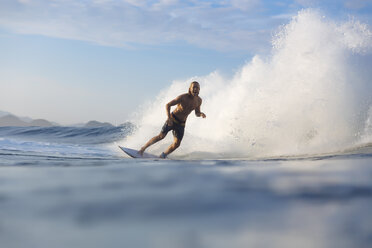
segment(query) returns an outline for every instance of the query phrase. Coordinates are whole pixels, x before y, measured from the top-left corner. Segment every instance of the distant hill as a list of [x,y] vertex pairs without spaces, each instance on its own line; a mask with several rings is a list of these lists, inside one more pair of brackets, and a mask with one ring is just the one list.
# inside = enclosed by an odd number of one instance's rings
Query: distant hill
[[[16,117],[23,121],[27,123],[27,122],[31,122],[32,120],[31,118],[27,117],[20,117],[18,116]],[[16,116],[12,114],[12,113],[4,111],[0,111],[0,117],[7,116],[5,115],[9,115]]]
[[[35,126],[44,127],[59,126],[59,124],[43,119],[35,119],[35,120],[28,117],[19,117],[5,111],[0,111],[0,127],[7,126],[19,126],[17,127]],[[101,122],[93,120],[83,124],[78,124],[73,126],[84,127],[113,127],[115,126],[108,122]]]
[[42,119],[33,120],[29,122],[24,121],[19,118],[19,117],[9,114],[6,115],[1,117],[0,118],[0,126],[18,126],[22,127],[29,126],[36,126],[47,127],[54,126],[54,124],[46,120]]
[[10,115],[11,113],[3,111],[0,111],[0,117],[7,116],[5,115]]
[[29,126],[33,126],[48,127],[55,126],[54,124],[46,120],[42,119],[35,119],[37,120],[32,120],[29,124]]
[[83,126],[85,127],[107,127],[105,126],[109,127],[113,127],[115,125],[110,124],[112,123],[104,122],[104,123],[96,121],[90,121]]
[[23,121],[19,118],[13,115],[10,114],[0,117],[0,126],[28,126],[28,123]]

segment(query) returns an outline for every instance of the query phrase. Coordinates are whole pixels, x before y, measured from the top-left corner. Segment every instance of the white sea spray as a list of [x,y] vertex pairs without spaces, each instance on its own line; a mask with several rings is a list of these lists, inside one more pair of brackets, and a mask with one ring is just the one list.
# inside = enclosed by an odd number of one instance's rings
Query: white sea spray
[[[198,80],[201,84],[200,95],[203,99],[202,111],[207,114],[207,119],[195,118],[192,113],[187,122],[185,136],[182,146],[175,152],[179,155],[197,152],[206,152],[214,154],[218,157],[245,157],[278,156],[332,152],[350,148],[363,142],[368,142],[371,115],[370,110],[372,101],[371,66],[372,34],[368,26],[352,18],[343,22],[331,20],[325,17],[318,10],[308,9],[299,12],[287,25],[280,27],[273,38],[271,55],[264,57],[256,55],[231,78],[223,78],[217,71],[202,77],[191,78],[185,81],[176,81],[166,89],[150,104],[144,107],[137,121],[138,131],[126,139],[125,145],[137,148],[141,147],[147,140],[160,132],[161,127],[165,120],[165,104],[178,95],[186,92],[191,81]],[[150,152],[159,153],[173,141],[169,134],[166,140],[150,148]]]

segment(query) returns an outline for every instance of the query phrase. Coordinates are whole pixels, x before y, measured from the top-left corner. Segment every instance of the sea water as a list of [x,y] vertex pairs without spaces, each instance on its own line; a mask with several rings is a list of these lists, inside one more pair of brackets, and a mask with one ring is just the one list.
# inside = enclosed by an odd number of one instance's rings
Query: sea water
[[[263,247],[372,247],[372,135],[371,56],[372,36],[368,26],[353,19],[341,22],[330,20],[313,10],[304,10],[294,17],[289,24],[279,28],[273,39],[273,49],[269,54],[256,56],[239,70],[232,78],[223,78],[217,71],[206,76],[173,83],[150,103],[145,105],[133,121],[134,126],[128,123],[119,127],[82,128],[76,127],[0,127],[0,246],[8,248],[35,247]],[[170,160],[130,159],[118,149],[117,144],[138,148],[159,131],[165,119],[164,104],[184,91],[192,79],[201,82],[202,111],[208,115],[206,119],[190,116],[187,122],[185,136],[180,148],[170,155]],[[171,135],[147,150],[157,155],[172,142]]]

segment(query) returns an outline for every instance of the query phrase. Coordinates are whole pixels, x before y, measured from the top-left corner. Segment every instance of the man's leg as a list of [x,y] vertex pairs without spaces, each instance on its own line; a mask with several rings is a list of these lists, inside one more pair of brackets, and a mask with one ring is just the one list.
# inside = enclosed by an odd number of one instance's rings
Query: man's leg
[[165,156],[169,155],[171,153],[179,147],[181,143],[181,140],[176,137],[174,137],[174,141],[167,149],[164,153]]
[[143,155],[144,152],[148,147],[161,140],[167,135],[161,132],[160,134],[156,136],[151,139],[140,149],[138,153],[142,155]]
[[181,125],[175,125],[173,128],[173,130],[174,142],[168,147],[166,151],[163,152],[160,156],[161,158],[165,158],[167,155],[171,153],[179,147],[183,138],[184,134],[184,131],[185,127]]

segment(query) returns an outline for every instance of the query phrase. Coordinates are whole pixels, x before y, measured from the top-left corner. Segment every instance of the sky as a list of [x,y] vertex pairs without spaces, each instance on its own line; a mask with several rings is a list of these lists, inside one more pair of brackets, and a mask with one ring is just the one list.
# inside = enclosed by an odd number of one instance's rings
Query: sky
[[107,121],[117,125],[129,120],[141,105],[153,99],[164,89],[170,86],[173,81],[190,79],[207,75],[215,71],[227,76],[232,75],[256,54],[266,54],[270,52],[272,36],[281,25],[287,24],[298,11],[307,8],[315,8],[331,18],[341,19],[356,18],[370,26],[372,22],[372,0],[193,0],[13,0],[0,0],[0,111],[7,111],[19,116],[26,116],[34,119],[43,118],[64,125],[86,122],[92,120]]

